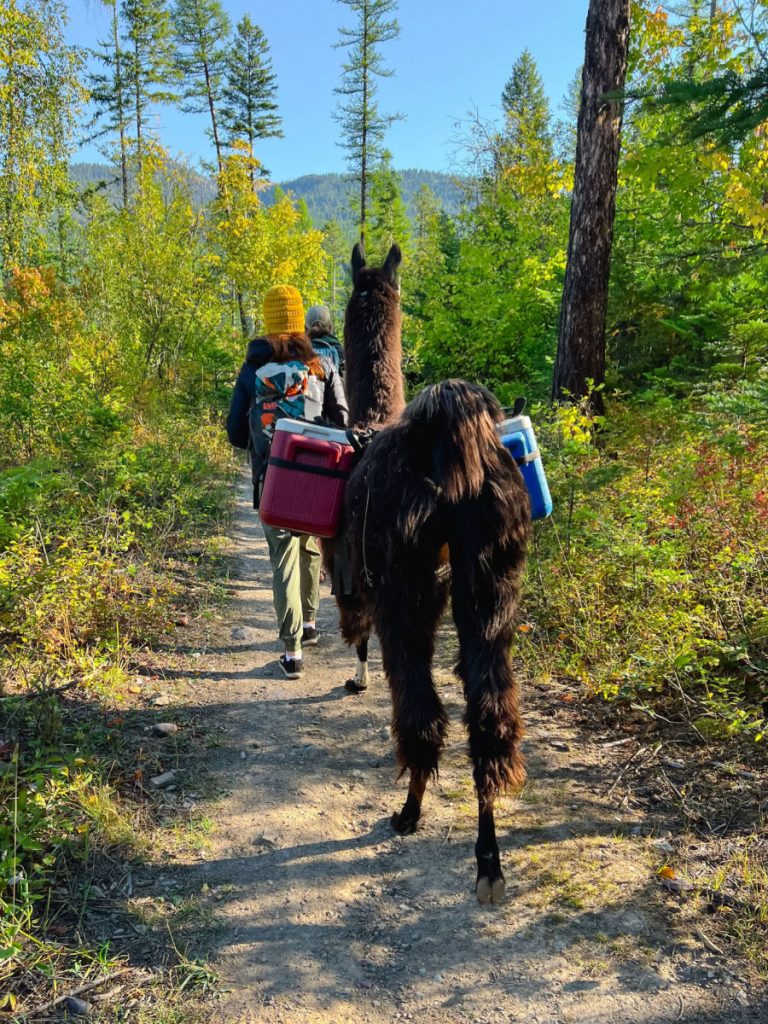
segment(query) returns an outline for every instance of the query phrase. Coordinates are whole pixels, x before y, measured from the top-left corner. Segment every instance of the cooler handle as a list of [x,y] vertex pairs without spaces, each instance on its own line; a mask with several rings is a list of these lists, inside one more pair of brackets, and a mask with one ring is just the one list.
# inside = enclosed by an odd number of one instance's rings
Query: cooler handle
[[310,437],[305,435],[290,435],[287,446],[287,459],[292,459],[300,450],[324,455],[332,464],[339,463],[342,452],[341,446],[334,442],[323,439]]
[[[327,427],[318,425],[314,428],[311,426],[304,430],[302,436],[306,438],[314,438],[336,444],[337,442],[332,440],[327,437]],[[341,428],[335,428],[333,429],[341,430]]]

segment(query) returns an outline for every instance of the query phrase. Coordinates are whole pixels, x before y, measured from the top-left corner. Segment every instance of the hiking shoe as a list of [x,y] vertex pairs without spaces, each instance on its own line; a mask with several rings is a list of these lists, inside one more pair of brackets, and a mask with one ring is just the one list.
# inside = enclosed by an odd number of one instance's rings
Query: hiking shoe
[[306,625],[303,630],[301,641],[302,647],[317,645],[320,635],[319,630],[313,626],[306,627]]
[[299,679],[302,673],[302,660],[289,657],[288,654],[282,654],[279,659],[279,665],[285,676],[289,679]]

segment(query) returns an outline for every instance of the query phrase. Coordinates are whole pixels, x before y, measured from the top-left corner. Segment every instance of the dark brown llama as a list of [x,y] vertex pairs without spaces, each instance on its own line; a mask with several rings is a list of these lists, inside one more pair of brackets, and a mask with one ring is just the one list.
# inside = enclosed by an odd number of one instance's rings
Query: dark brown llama
[[[383,663],[393,699],[393,728],[398,764],[409,773],[408,796],[401,810],[392,817],[393,828],[403,835],[415,832],[428,779],[436,774],[449,720],[431,676],[435,632],[449,595],[459,640],[458,674],[468,703],[465,716],[478,799],[479,823],[476,846],[478,899],[483,903],[500,900],[505,889],[494,825],[494,800],[500,789],[521,786],[525,775],[519,746],[523,730],[509,653],[531,520],[528,496],[515,462],[498,440],[495,427],[503,412],[492,394],[480,386],[454,380],[426,388],[393,423],[377,432],[352,474],[346,491],[344,543],[349,564],[347,593],[337,593],[342,633],[363,659],[372,627],[380,637]],[[365,272],[359,264],[346,321],[355,331],[348,337],[360,353],[387,350],[380,326],[396,319],[381,313],[380,300],[395,301],[389,270]],[[382,378],[376,386],[364,383],[365,364],[358,360],[349,386],[351,407],[385,419],[388,409],[376,407],[376,396],[386,394]],[[401,383],[400,366],[390,366]],[[366,336],[366,313],[373,311]],[[358,395],[370,395],[367,406]]]
[[[344,329],[345,381],[351,424],[359,429],[378,428],[394,422],[405,408],[404,385],[402,372],[401,315],[397,273],[402,260],[401,249],[392,244],[382,268],[367,267],[363,243],[356,243],[351,258],[353,291],[346,308]],[[336,558],[337,543],[332,540],[323,542],[324,557],[331,572],[335,562],[334,590],[340,610],[342,635],[356,646],[357,660],[355,675],[346,681],[345,686],[350,692],[361,693],[368,687],[368,644],[371,626],[350,583],[348,558]]]

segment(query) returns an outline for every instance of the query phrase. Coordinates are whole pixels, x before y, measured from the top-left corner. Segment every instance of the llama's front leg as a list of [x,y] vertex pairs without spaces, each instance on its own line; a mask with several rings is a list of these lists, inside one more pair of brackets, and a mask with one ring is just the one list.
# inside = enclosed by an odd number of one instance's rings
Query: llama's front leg
[[421,815],[421,807],[429,776],[429,773],[423,770],[411,768],[408,794],[401,811],[392,813],[391,824],[394,830],[402,835],[407,835],[415,832]]
[[353,596],[336,597],[340,614],[340,630],[343,637],[350,646],[354,645],[357,653],[357,662],[355,675],[344,682],[345,689],[349,692],[360,693],[368,688],[368,646],[372,626],[370,614],[361,598]]
[[356,644],[357,664],[354,677],[347,680],[344,685],[349,692],[356,693],[363,693],[368,687],[369,681],[368,658],[368,650],[369,636],[366,635],[361,641]]

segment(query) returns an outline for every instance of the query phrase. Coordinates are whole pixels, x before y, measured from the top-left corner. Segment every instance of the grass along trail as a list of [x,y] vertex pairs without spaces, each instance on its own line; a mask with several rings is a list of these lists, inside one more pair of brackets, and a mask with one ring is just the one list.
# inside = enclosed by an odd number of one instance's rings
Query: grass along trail
[[203,646],[189,654],[187,693],[209,737],[205,756],[189,769],[216,796],[205,809],[214,826],[208,850],[173,867],[174,884],[199,900],[198,917],[225,992],[215,1018],[232,1024],[416,1020],[427,1022],[525,1021],[529,1024],[660,1024],[678,1020],[698,1024],[766,1021],[768,1010],[744,963],[725,956],[697,903],[665,890],[656,874],[670,846],[643,812],[618,798],[621,788],[613,785],[631,748],[585,731],[574,708],[547,687],[524,687],[528,781],[520,797],[502,799],[497,821],[509,896],[500,906],[481,907],[473,896],[475,803],[461,722],[463,698],[451,671],[455,641],[449,618],[442,625],[436,659],[436,679],[453,724],[438,783],[429,786],[422,825],[415,836],[400,838],[389,829],[389,814],[400,806],[407,783],[397,779],[389,731],[389,697],[375,646],[372,653],[373,684],[364,696],[349,696],[342,687],[352,661],[336,632],[336,608],[325,585],[318,622],[324,633],[319,646],[306,652],[306,674],[298,681],[286,681],[278,672],[266,544],[243,483],[235,522],[233,602],[229,615],[207,625]]

